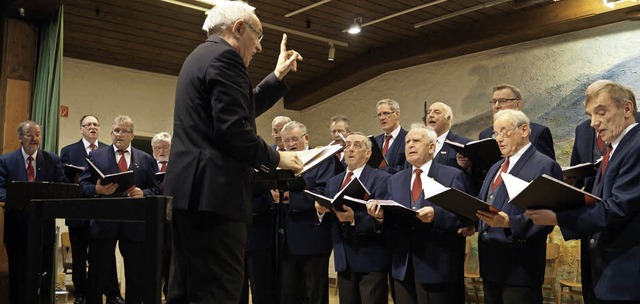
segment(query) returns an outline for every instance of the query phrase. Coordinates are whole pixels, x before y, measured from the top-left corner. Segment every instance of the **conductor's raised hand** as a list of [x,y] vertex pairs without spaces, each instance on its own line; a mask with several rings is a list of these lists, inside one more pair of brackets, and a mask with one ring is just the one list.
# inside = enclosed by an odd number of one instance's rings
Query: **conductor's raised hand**
[[287,42],[287,35],[284,33],[280,47],[280,52],[275,70],[274,71],[275,76],[281,81],[290,71],[297,72],[297,62],[303,60],[302,56],[298,52],[294,50],[287,50],[286,44]]
[[300,172],[303,168],[303,165],[301,160],[294,152],[286,151],[278,151],[278,152],[280,156],[280,161],[278,165],[281,169],[290,170],[294,171],[296,174]]

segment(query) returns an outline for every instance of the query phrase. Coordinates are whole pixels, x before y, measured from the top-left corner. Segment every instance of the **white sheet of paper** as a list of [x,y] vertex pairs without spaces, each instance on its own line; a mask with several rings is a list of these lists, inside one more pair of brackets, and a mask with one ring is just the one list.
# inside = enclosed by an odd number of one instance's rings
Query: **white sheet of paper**
[[441,193],[449,189],[450,188],[446,187],[433,179],[434,178],[427,178],[422,182],[423,186],[423,190],[424,196],[427,199],[431,197]]
[[514,198],[528,186],[529,182],[526,181],[507,173],[501,172],[502,178],[507,190],[510,202]]

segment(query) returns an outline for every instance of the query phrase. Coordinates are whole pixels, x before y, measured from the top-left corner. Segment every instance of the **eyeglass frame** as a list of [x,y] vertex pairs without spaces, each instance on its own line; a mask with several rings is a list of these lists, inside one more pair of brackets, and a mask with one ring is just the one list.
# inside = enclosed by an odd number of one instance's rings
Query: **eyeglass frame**
[[496,133],[494,130],[493,135],[492,133],[494,139],[497,139],[498,137],[499,136],[503,138],[508,138],[514,133],[512,132],[523,126],[524,125],[518,125],[520,126],[516,126],[509,130],[503,129]]
[[399,111],[393,111],[389,112],[384,112],[378,113],[374,116],[379,119],[383,118],[387,118],[391,116],[391,115],[396,113]]
[[259,43],[260,43],[264,36],[264,33],[260,32],[255,28],[248,22],[245,22],[246,25],[254,32],[258,35],[257,38]]
[[100,127],[100,124],[98,123],[87,123],[82,125],[81,126],[85,128],[94,127]]
[[131,134],[134,132],[130,130],[115,129],[111,131],[112,134],[117,135],[126,135]]
[[499,99],[492,99],[488,102],[493,105],[495,105],[497,102],[498,104],[499,105],[504,105],[507,103],[511,103],[509,102],[520,100],[519,98],[503,98]]
[[282,141],[284,144],[288,144],[294,142],[298,142],[302,139],[308,134],[306,133],[302,135],[298,137],[299,136],[296,136],[292,137],[290,141],[282,139]]

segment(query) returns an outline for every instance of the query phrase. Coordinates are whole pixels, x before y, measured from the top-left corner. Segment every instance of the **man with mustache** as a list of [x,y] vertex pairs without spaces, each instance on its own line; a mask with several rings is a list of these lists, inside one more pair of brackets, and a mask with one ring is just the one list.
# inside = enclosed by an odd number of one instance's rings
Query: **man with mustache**
[[[33,121],[25,121],[18,125],[17,132],[21,146],[18,150],[0,156],[0,201],[6,201],[6,185],[13,181],[44,182],[66,182],[61,161],[57,155],[40,149],[42,131],[40,125]],[[26,209],[9,208],[5,210],[4,239],[9,265],[10,303],[25,303],[27,278],[26,274],[27,260],[27,232],[28,214]],[[52,277],[50,273],[52,268],[53,247],[55,234],[54,221],[44,222],[43,249],[41,273],[47,273],[43,278],[41,288],[43,292],[39,297],[47,304],[50,297]]]

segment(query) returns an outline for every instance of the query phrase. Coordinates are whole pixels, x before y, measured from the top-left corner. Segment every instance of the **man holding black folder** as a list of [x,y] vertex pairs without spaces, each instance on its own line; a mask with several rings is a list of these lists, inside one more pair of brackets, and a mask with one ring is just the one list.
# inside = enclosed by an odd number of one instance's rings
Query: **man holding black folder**
[[464,304],[464,260],[465,240],[463,236],[473,233],[473,228],[467,227],[468,223],[452,213],[424,199],[423,182],[430,178],[447,187],[465,191],[463,173],[459,170],[433,161],[437,136],[433,130],[427,129],[422,123],[413,124],[405,139],[405,152],[407,161],[413,166],[390,177],[388,185],[388,195],[390,199],[416,211],[412,214],[403,209],[382,208],[374,202],[368,203],[367,210],[384,228],[389,240],[387,247],[392,249],[391,274],[394,280],[395,301],[399,303]]
[[[25,121],[20,123],[17,129],[18,135],[21,145],[21,149],[0,156],[0,201],[6,201],[6,185],[13,181],[44,182],[66,182],[61,162],[57,155],[40,149],[41,135],[41,128],[39,124],[33,121]],[[9,208],[5,210],[4,241],[8,257],[9,271],[10,303],[26,303],[27,267],[27,222],[28,218],[26,209]],[[43,303],[48,303],[51,296],[51,289],[46,287],[51,286],[52,278],[51,272],[53,268],[52,261],[55,233],[53,220],[44,224],[44,250],[41,273],[48,273],[43,276],[43,281],[39,287],[42,287],[40,297]]]
[[[319,194],[324,193],[327,182],[334,176],[334,163],[330,161],[325,161],[294,180],[288,182],[289,191],[284,194],[289,199],[284,201],[286,205],[286,215],[284,231],[284,247],[280,252],[280,297],[281,304],[295,304],[300,303],[305,299],[305,303],[312,304],[328,304],[328,269],[331,250],[331,239],[330,220],[319,220],[312,198],[302,191],[306,189]],[[308,149],[308,135],[306,126],[299,122],[293,121],[286,124],[282,129],[281,134],[287,151],[300,151]]]
[[[75,304],[84,304],[86,295],[87,285],[87,269],[88,251],[90,239],[89,220],[78,220],[68,219],[64,221],[68,227],[72,253],[72,279],[74,287]],[[87,168],[87,163],[86,159],[92,151],[109,146],[98,140],[100,129],[100,124],[98,118],[93,115],[84,115],[80,121],[80,130],[83,137],[77,142],[66,146],[61,149],[60,157],[63,164],[69,164],[80,167]],[[121,297],[117,279],[111,283],[111,288],[105,292],[108,299],[115,299]],[[67,177],[70,182],[78,182],[79,174]],[[116,265],[113,263],[113,272],[116,273]]]
[[591,193],[603,199],[599,203],[585,202],[586,206],[577,209],[555,212],[548,210],[528,210],[527,214],[536,223],[559,226],[565,239],[583,239],[589,244],[581,249],[588,250],[588,259],[583,259],[582,263],[589,263],[591,280],[587,282],[583,282],[583,286],[591,286],[597,299],[593,299],[592,303],[638,303],[640,299],[638,288],[640,284],[640,272],[637,265],[640,258],[640,196],[637,185],[640,178],[640,152],[640,129],[636,120],[637,106],[634,94],[631,90],[615,82],[604,81],[590,87],[586,99],[585,107],[593,128],[607,145]]
[[[87,304],[101,303],[102,297],[109,290],[114,279],[113,265],[115,265],[115,243],[119,240],[119,248],[124,259],[126,282],[126,295],[127,303],[139,303],[143,302],[142,294],[145,235],[145,223],[135,223],[91,220],[89,259],[89,281],[91,287],[87,296]],[[106,184],[87,167],[79,179],[83,197],[128,197],[137,198],[157,194],[159,190],[155,180],[157,169],[156,161],[148,154],[131,146],[131,142],[134,137],[134,124],[130,117],[121,115],[114,119],[111,131],[113,146],[93,151],[88,158],[103,174],[110,174],[127,171],[134,171],[135,184],[125,191],[116,193],[119,185],[115,183]]]
[[482,278],[486,304],[519,303],[542,304],[542,285],[544,277],[547,235],[554,229],[550,226],[534,225],[529,218],[524,215],[525,210],[509,203],[509,197],[506,187],[502,181],[502,171],[529,182],[544,173],[558,179],[562,179],[562,173],[558,164],[552,159],[538,151],[529,141],[530,134],[529,119],[521,111],[509,109],[495,113],[493,128],[500,149],[505,159],[495,164],[489,169],[478,198],[490,204],[500,212],[478,211],[477,215],[480,220],[478,228],[478,247],[480,274]]
[[[352,208],[344,204],[344,212],[334,209],[335,218],[329,218],[325,214],[323,221],[332,220],[332,238],[334,250],[335,269],[338,274],[338,287],[340,303],[354,304],[359,303],[365,303],[380,304],[388,302],[387,287],[387,276],[390,259],[389,251],[385,246],[383,236],[377,228],[374,218],[368,215],[365,205],[354,204]],[[362,133],[356,132],[351,134],[346,138],[345,149],[345,162],[347,166],[346,171],[330,179],[325,190],[324,196],[332,198],[355,178],[359,179],[370,192],[369,199],[386,199],[389,174],[380,170],[376,170],[368,166],[367,162],[371,154],[372,142]],[[325,213],[330,211],[316,202],[315,206],[319,213]]]

